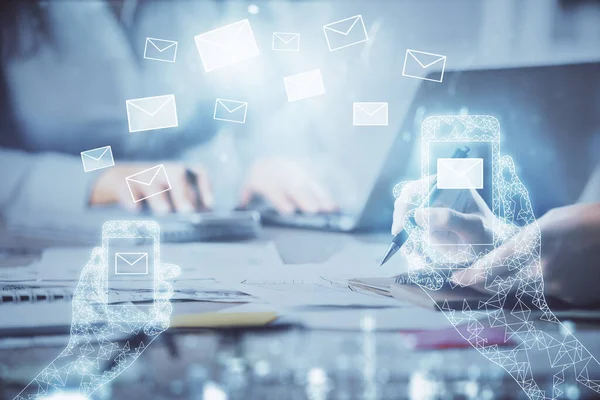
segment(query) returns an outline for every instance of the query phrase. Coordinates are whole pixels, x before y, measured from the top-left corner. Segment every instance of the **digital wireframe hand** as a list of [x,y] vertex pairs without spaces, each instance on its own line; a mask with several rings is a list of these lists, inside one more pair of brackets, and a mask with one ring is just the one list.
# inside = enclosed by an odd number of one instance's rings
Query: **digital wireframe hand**
[[161,264],[156,267],[155,281],[157,285],[154,295],[154,301],[147,314],[142,311],[136,312],[132,305],[129,315],[119,315],[108,305],[107,274],[108,261],[101,247],[93,248],[90,260],[82,271],[72,302],[72,310],[73,314],[69,341],[66,347],[15,399],[22,400],[38,399],[66,392],[77,392],[87,397],[103,385],[112,380],[133,364],[145,349],[163,332],[169,327],[172,308],[170,302],[173,290],[167,280],[179,276],[179,267],[171,264]]
[[[405,201],[418,206],[405,213],[404,227],[410,235],[403,249],[409,263],[409,277],[429,295],[443,288],[454,290],[477,285],[479,292],[486,293],[487,301],[470,302],[465,297],[461,307],[451,306],[447,300],[440,308],[452,325],[467,324],[467,333],[458,331],[469,343],[488,359],[504,368],[515,380],[531,399],[561,398],[564,394],[563,384],[576,382],[600,394],[600,380],[589,378],[598,364],[594,356],[563,326],[563,336],[551,335],[540,329],[540,322],[562,324],[551,311],[544,296],[544,285],[541,266],[542,245],[540,229],[535,218],[528,192],[516,173],[513,158],[506,156],[499,160],[498,215],[494,216],[474,190],[470,192],[472,198],[466,203],[473,213],[470,217],[453,210],[442,212],[437,208],[424,208],[422,194],[428,192],[419,185],[427,185],[426,180],[401,185],[403,189],[398,201]],[[448,228],[435,231],[444,233],[446,238],[455,231],[458,240],[470,229],[472,235],[486,236],[492,226],[498,231],[494,248],[486,253],[478,253],[468,246],[459,251],[456,247],[440,247],[431,244],[430,229],[433,224]],[[486,335],[489,330],[505,329],[505,340],[517,342],[515,346],[505,347],[487,343]],[[553,371],[552,393],[548,393],[536,379],[535,373],[536,369]]]

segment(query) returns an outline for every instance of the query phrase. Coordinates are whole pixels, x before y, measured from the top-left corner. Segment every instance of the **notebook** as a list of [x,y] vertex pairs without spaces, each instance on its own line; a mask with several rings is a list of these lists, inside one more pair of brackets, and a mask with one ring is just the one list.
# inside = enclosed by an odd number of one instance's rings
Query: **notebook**
[[73,298],[74,288],[62,286],[43,286],[31,285],[9,284],[0,284],[0,306],[9,303],[33,303],[45,301],[51,302],[54,301],[69,301]]

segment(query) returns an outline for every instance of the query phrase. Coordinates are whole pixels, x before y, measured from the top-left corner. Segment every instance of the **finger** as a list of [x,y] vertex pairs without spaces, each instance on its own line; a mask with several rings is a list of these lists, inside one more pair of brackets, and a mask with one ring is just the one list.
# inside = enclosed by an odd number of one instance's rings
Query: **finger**
[[396,199],[394,206],[393,220],[391,232],[393,236],[397,234],[401,231],[407,211],[423,204],[423,200],[428,192],[428,186],[435,176],[430,176],[421,180],[401,182],[394,187],[394,195]]
[[286,196],[294,205],[295,203],[296,208],[305,213],[313,214],[319,212],[319,205],[318,201],[311,191],[305,189],[301,187],[292,187],[287,190]]
[[158,335],[167,330],[170,324],[170,317],[172,313],[172,304],[167,300],[160,299],[156,299],[153,306],[150,311],[151,321],[144,326],[144,333],[149,336],[154,336]]
[[247,206],[251,200],[253,196],[253,192],[249,187],[245,187],[242,192],[241,196],[240,197],[240,206],[243,207]]
[[179,266],[174,264],[161,264],[159,270],[159,274],[158,279],[161,280],[169,280],[177,277],[181,274],[181,270]]
[[317,183],[311,180],[310,179],[307,183],[309,189],[318,202],[319,204],[319,211],[328,212],[332,212],[338,209],[338,205],[334,202],[327,190]]
[[97,247],[93,249],[90,259],[82,271],[72,300],[73,324],[71,330],[73,334],[77,334],[79,324],[84,324],[99,320],[98,313],[103,311],[97,308],[106,305],[108,292],[107,287],[107,277],[104,256],[101,248]]
[[401,230],[403,226],[404,220],[407,212],[416,206],[405,202],[402,197],[398,197],[394,203],[393,220],[391,231],[391,234],[394,235],[398,234]]
[[270,190],[264,193],[264,197],[272,203],[275,208],[279,213],[286,214],[291,214],[295,212],[296,208],[295,204],[281,191],[276,189],[274,190]]
[[[461,246],[462,240],[460,236],[454,232],[450,231],[438,232],[431,232],[429,235],[429,244],[434,245],[444,245],[443,251],[443,252],[454,251],[459,246]],[[450,246],[452,245],[458,245],[456,246]]]
[[495,277],[503,277],[511,273],[513,269],[518,268],[521,263],[516,256],[519,252],[519,247],[526,241],[525,237],[529,235],[525,229],[508,240],[501,246],[497,248],[478,260],[469,267],[454,273],[452,278],[452,282],[465,286],[471,286],[475,289],[481,291],[487,291],[486,282],[494,282]]
[[103,276],[103,258],[102,249],[99,247],[95,247],[92,251],[90,259],[82,270],[74,295],[80,299],[88,301],[92,300],[96,301],[101,300],[97,297],[101,292],[102,288],[99,284]]
[[515,223],[521,225],[529,224],[535,222],[535,218],[529,195],[527,190],[517,175],[515,165],[511,156],[503,156],[500,161],[500,189],[504,218],[506,223]]
[[420,208],[415,211],[415,220],[418,225],[423,228],[428,227],[430,233],[441,232],[455,232],[463,241],[463,243],[477,243],[484,234],[484,224],[483,220],[479,215],[471,214],[466,214],[447,208],[436,207],[432,208]]
[[403,226],[408,238],[404,244],[401,249],[405,255],[411,254],[416,258],[420,257],[423,253],[423,248],[425,241],[425,232],[422,228],[418,226],[414,220],[415,209],[413,209],[408,211],[404,219]]
[[428,193],[435,176],[434,174],[425,178],[418,180],[400,182],[400,183],[394,186],[393,193],[395,198],[402,198],[404,202],[417,206],[422,204]]
[[415,216],[416,212],[421,209],[419,208],[414,208],[407,211],[406,214],[403,219],[403,226],[405,230],[410,233],[412,238],[416,238],[414,237],[416,236],[411,234],[414,232],[422,231],[422,228],[416,223]]
[[214,198],[209,178],[207,172],[203,168],[199,167],[193,167],[189,169],[194,173],[196,177],[196,181],[200,195],[200,200],[203,206],[208,209],[212,209],[214,202]]
[[[450,280],[453,285],[467,286],[481,292],[485,292],[489,290],[488,286],[488,282],[493,283],[496,277],[502,277],[509,273],[508,268],[501,267],[506,264],[496,262],[497,260],[509,256],[509,253],[513,251],[511,245],[507,244],[489,253],[467,268],[456,270],[452,275]],[[496,293],[501,289],[495,288]],[[490,268],[495,265],[498,268]]]
[[190,213],[194,211],[194,206],[190,199],[188,195],[188,191],[189,183],[185,171],[182,169],[179,174],[177,174],[175,179],[173,179],[173,184],[172,188],[168,193],[170,197],[173,204],[173,211],[183,213]]
[[157,286],[154,295],[154,300],[168,300],[173,296],[174,290],[171,284],[166,281],[162,281],[157,283]]
[[[169,199],[168,194],[165,192],[158,194],[154,195],[150,195],[150,197],[147,197],[146,200],[152,212],[160,215],[169,213],[171,208],[169,204]],[[148,193],[147,195],[152,193]]]

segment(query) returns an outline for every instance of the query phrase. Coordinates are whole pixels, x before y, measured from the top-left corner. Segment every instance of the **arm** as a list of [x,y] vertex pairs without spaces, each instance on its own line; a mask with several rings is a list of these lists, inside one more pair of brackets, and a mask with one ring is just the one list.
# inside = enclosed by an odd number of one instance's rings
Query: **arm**
[[0,193],[0,217],[5,228],[10,236],[38,237],[44,231],[48,229],[59,231],[76,222],[74,216],[83,214],[88,207],[89,193],[97,174],[84,172],[79,159],[75,156],[52,153],[44,153],[34,154],[21,151],[0,148],[0,179],[2,186]]

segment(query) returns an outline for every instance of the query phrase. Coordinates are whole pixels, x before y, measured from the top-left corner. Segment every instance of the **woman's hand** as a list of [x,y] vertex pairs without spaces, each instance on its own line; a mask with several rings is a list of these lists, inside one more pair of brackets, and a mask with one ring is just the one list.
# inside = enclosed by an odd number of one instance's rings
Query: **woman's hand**
[[[575,306],[588,306],[600,304],[600,263],[600,203],[572,205],[551,210],[537,221],[541,234],[541,266],[544,282],[544,293],[569,303]],[[525,227],[516,237],[486,256],[488,258],[504,259],[515,252],[515,246],[519,246],[527,232]],[[477,264],[483,264],[487,260],[483,259],[470,268],[466,270],[455,278],[456,283],[475,281],[470,287],[480,291],[485,291],[483,279],[475,276],[479,268]],[[495,273],[500,276],[508,276],[511,272],[507,270],[500,270]]]
[[[150,197],[145,200],[153,213],[162,214],[173,212],[180,212],[184,213],[212,208],[213,197],[207,174],[203,168],[198,166],[186,167],[177,163],[165,163],[164,165],[172,190]],[[124,208],[131,210],[138,210],[141,206],[141,202],[134,202],[126,181],[126,177],[152,167],[154,165],[139,163],[126,163],[107,169],[100,175],[92,189],[90,200],[90,206],[113,204],[118,204]],[[138,185],[134,188],[141,192],[133,194],[138,198],[142,198],[161,191],[168,187],[168,182],[157,177],[149,186]],[[189,180],[187,170],[191,171],[195,177],[197,184],[197,191]]]
[[279,213],[290,214],[297,210],[307,213],[330,212],[336,211],[338,207],[327,191],[305,172],[298,164],[283,158],[274,157],[258,161],[252,166],[246,178],[241,199],[241,206],[246,206],[254,195],[262,196],[272,203]]
[[423,197],[429,193],[433,176],[423,180],[407,182],[398,185],[395,189],[397,196],[394,206],[393,221],[391,232],[393,236],[397,234],[403,229],[405,216],[411,210],[418,207],[414,215],[415,223],[421,228],[427,228],[428,223],[429,235],[429,243],[434,244],[444,244],[444,250],[449,251],[458,250],[453,245],[476,243],[493,243],[493,223],[496,218],[481,196],[474,190],[461,190],[443,191],[430,207],[421,207]]

